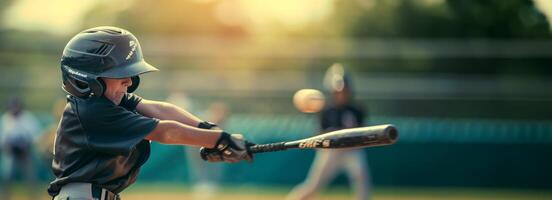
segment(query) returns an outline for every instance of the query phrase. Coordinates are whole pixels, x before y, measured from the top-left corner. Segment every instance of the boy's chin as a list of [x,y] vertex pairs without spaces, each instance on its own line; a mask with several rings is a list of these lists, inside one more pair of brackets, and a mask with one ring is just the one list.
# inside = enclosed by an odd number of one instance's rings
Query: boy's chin
[[114,104],[119,105],[123,98],[125,93],[119,93],[117,94],[116,94],[112,97],[106,96],[107,98],[108,99],[114,103]]
[[124,96],[124,93],[120,94],[118,94],[117,97],[117,102],[118,100],[117,105],[120,104],[120,103],[122,100]]

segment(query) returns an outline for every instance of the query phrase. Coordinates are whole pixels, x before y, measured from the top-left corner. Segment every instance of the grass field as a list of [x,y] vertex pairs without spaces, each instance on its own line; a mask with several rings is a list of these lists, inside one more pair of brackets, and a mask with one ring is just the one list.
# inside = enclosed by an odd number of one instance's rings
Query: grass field
[[[374,190],[373,200],[438,200],[442,199],[453,200],[548,200],[552,199],[552,190],[491,189],[469,188],[397,188],[379,187]],[[216,200],[220,199],[231,200],[282,200],[290,189],[289,187],[256,187],[252,186],[234,187],[224,187],[215,192],[199,195],[206,198],[199,198],[185,185],[157,184],[140,184],[131,187],[121,194],[122,200],[150,200],[155,199],[172,200],[195,199],[207,200],[211,199]],[[322,192],[316,199],[321,200],[334,200],[353,199],[351,192],[345,188],[330,188]],[[23,187],[19,186],[14,189],[15,198],[11,198],[11,200],[21,200],[30,199],[29,192]],[[45,192],[45,187],[35,191],[40,193],[39,198],[31,198],[45,200],[49,199]],[[212,196],[210,198],[205,197]]]

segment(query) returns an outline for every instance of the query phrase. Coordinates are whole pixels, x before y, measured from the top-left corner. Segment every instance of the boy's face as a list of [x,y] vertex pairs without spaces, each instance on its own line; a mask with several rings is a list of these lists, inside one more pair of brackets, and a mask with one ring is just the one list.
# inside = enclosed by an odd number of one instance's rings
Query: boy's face
[[105,78],[101,77],[106,84],[106,89],[104,93],[104,96],[111,100],[114,104],[119,105],[119,104],[122,99],[122,98],[127,91],[127,88],[131,86],[132,85],[132,81],[130,77],[128,78]]

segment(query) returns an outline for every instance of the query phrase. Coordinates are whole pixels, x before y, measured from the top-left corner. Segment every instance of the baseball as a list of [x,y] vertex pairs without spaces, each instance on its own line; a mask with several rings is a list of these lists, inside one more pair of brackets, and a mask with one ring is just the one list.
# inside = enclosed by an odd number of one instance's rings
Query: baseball
[[301,89],[296,92],[293,97],[293,102],[296,108],[300,111],[306,113],[314,113],[318,112],[324,107],[325,99],[324,95],[319,91],[314,89]]

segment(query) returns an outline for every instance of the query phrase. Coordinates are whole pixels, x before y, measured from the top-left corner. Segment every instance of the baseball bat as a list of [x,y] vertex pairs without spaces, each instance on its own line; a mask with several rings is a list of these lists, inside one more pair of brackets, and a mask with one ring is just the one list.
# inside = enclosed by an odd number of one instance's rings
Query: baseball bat
[[249,147],[250,153],[261,153],[266,152],[281,151],[289,149],[330,149],[353,148],[359,148],[389,145],[394,144],[398,138],[398,131],[394,125],[387,124],[385,125],[380,125],[364,127],[343,129],[329,132],[319,135],[299,140],[292,141],[253,145]]

